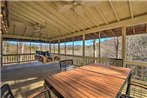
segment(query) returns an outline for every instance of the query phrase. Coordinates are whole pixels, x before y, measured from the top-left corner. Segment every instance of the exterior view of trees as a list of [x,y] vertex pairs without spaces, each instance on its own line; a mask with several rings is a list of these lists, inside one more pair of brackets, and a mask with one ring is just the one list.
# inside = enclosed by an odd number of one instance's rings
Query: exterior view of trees
[[[127,60],[132,60],[147,61],[147,34],[141,34],[139,35],[131,35],[127,36],[126,42],[127,46],[126,45],[127,51]],[[96,53],[97,53],[96,57],[99,57],[99,44],[100,46],[100,57],[111,58],[122,58],[122,42],[121,35],[120,37],[116,37],[110,38],[100,39],[100,45],[97,39],[96,43]],[[49,44],[45,43],[41,45],[40,43],[33,43],[32,41],[31,46],[29,42],[17,42],[19,43],[14,42],[10,42],[4,41],[3,44],[3,54],[12,54],[31,53],[35,53],[36,50],[41,50],[41,46],[43,51],[48,51],[49,49]],[[72,55],[73,51],[73,43],[71,42],[67,42],[66,45],[66,51],[65,48],[65,43],[61,43],[60,46],[60,53],[63,54],[68,54]],[[93,50],[94,48],[93,44],[93,40],[88,41],[90,42],[86,41],[85,42],[85,56],[94,56],[94,52]],[[74,55],[81,55],[82,57],[82,50],[83,46],[82,45],[82,41],[75,41],[74,44]],[[51,46],[51,52],[54,53],[58,53],[58,44],[53,45],[52,43]],[[18,51],[17,48],[17,43],[18,45]]]

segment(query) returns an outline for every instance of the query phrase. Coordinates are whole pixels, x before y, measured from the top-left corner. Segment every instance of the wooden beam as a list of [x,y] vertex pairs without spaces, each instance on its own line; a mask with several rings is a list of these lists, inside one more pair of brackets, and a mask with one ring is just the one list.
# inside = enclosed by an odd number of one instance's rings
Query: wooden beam
[[99,22],[98,24],[91,15],[89,11],[85,9],[84,5],[83,7],[84,9],[86,13],[85,13],[93,23],[97,26],[99,26]]
[[120,22],[120,20],[118,16],[114,7],[111,1],[109,0],[108,0],[111,7],[115,16],[118,22],[119,20]]
[[48,41],[48,39],[41,38],[31,37],[24,36],[14,35],[7,34],[3,34],[2,37],[5,38],[9,38],[20,39],[33,40],[37,40]]
[[25,36],[27,31],[27,27],[26,26],[23,34],[23,36]]
[[13,34],[17,33],[16,32],[16,25],[14,23],[14,30]]
[[129,4],[130,14],[132,18],[134,17],[133,14],[132,5],[130,0],[128,2]]
[[96,10],[99,14],[106,24],[110,24],[108,22],[98,7],[98,5],[97,7],[95,3],[94,8],[95,6]]
[[122,29],[122,55],[123,63],[123,67],[126,67],[126,27],[123,26]]
[[132,27],[133,32],[135,35],[135,29],[136,28]]
[[110,30],[114,36],[115,36],[115,32],[112,30]]
[[141,16],[135,17],[132,19],[133,18],[124,20],[117,22],[115,22],[110,24],[97,27],[82,31],[71,34],[65,35],[66,36],[61,36],[51,39],[51,41],[55,40],[62,39],[70,37],[78,36],[83,34],[87,34],[99,31],[103,31],[104,30],[116,28],[124,26],[131,26],[136,25],[143,24],[147,23],[147,15],[145,15]]
[[[19,9],[18,11],[16,6],[15,10],[14,8],[11,13],[15,14],[17,17],[20,17],[28,20],[32,22],[30,23],[36,23],[36,22],[42,25],[45,25],[45,21],[40,18],[35,18],[31,13],[31,16],[27,15],[29,14],[28,10],[27,13],[25,9],[24,13],[21,13]],[[53,25],[49,25],[47,24],[46,28],[50,30],[52,27],[57,27]],[[55,28],[57,29],[59,27]],[[26,26],[27,26],[27,25],[26,24]],[[49,29],[49,27],[50,27],[50,28]],[[63,29],[64,29],[64,28],[63,27]],[[55,30],[55,29],[54,28],[54,30]],[[56,33],[56,32],[55,31],[55,33]]]
[[3,49],[2,43],[3,45],[2,40],[3,40],[2,37],[2,31],[0,29],[0,47],[1,45],[0,50],[0,58],[1,64],[0,62],[1,65],[0,66],[3,66],[3,51],[2,53]]

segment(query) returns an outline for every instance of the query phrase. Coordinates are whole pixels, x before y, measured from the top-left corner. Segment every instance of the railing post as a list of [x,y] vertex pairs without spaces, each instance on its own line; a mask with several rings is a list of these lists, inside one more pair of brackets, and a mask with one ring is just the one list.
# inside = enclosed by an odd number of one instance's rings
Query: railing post
[[126,27],[122,27],[122,55],[123,63],[123,67],[126,67]]
[[85,54],[85,35],[84,33],[82,37],[83,41],[83,64],[86,64],[84,62],[86,61],[84,60]]
[[3,55],[2,50],[3,46],[2,43],[3,45],[2,40],[3,40],[2,35],[2,31],[0,31],[0,47],[1,45],[0,50],[0,59],[1,63],[0,63],[2,67],[3,65]]

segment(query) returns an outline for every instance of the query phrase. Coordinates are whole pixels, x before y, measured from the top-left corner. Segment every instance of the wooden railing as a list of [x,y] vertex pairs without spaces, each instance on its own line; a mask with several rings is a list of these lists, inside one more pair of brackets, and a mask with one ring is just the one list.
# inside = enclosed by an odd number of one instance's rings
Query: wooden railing
[[137,61],[126,61],[127,67],[129,68],[133,68],[133,81],[136,82],[137,82],[141,84],[147,85],[147,62]]
[[[94,57],[84,56],[70,55],[61,54],[59,55],[61,60],[69,59],[73,59],[75,65],[80,66],[81,66],[93,63],[99,63],[107,65],[122,66],[122,59],[107,58],[102,58]],[[53,55],[57,55],[59,54],[55,54]]]
[[7,64],[16,63],[27,62],[36,60],[35,59],[35,53],[30,53],[32,54],[28,53],[23,53],[25,54],[3,54],[3,58],[2,56],[3,60],[3,64]]

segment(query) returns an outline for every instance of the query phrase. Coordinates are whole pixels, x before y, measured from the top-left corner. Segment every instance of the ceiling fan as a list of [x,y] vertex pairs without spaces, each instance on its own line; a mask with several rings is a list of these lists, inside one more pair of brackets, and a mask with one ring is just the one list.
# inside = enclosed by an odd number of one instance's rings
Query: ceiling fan
[[44,26],[38,23],[34,23],[36,24],[34,25],[33,26],[34,31],[32,32],[37,33],[46,33],[47,32],[47,28]]
[[[87,1],[85,0],[85,1],[81,1],[81,0],[73,0],[73,1],[68,1],[68,2],[66,1],[66,3],[69,3],[60,8],[59,10],[59,12],[64,12],[70,10],[70,9],[74,9],[74,10],[78,15],[83,15],[84,14],[84,7],[89,7],[92,6],[95,3],[91,1]],[[85,6],[83,7],[83,6]]]

